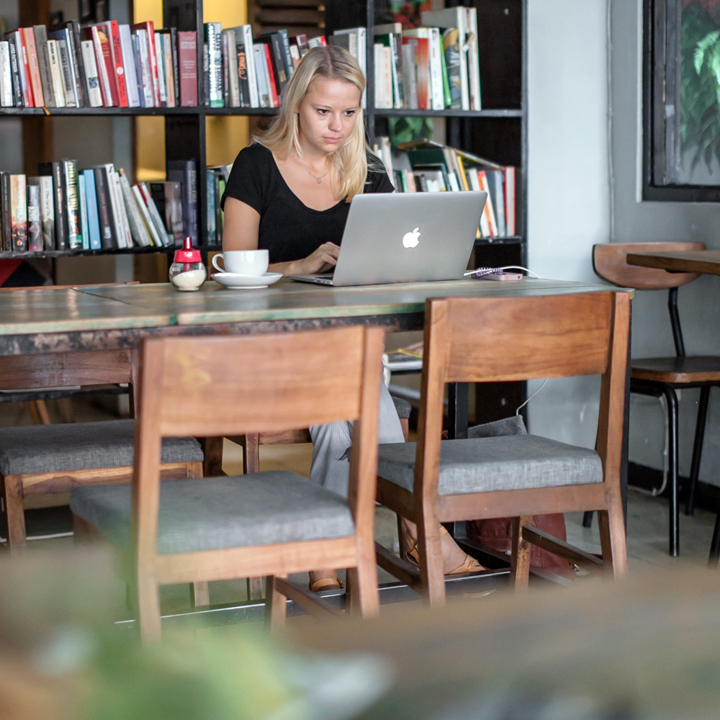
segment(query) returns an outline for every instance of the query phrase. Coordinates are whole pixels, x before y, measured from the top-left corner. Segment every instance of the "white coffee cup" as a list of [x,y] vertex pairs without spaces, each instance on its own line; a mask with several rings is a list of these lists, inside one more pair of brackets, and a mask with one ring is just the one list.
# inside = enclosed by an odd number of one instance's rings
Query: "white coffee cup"
[[[217,271],[248,276],[262,276],[267,272],[269,263],[269,253],[267,249],[257,249],[259,250],[237,251],[227,251],[215,255],[212,259],[212,264]],[[223,268],[218,263],[219,259],[223,260]]]

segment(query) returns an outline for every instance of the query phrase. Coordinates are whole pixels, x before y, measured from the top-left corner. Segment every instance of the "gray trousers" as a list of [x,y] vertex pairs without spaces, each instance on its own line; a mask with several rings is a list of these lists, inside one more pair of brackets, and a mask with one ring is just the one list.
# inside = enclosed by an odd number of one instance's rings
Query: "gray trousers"
[[[313,442],[313,454],[310,479],[325,488],[347,497],[349,485],[349,449],[352,443],[353,423],[348,420],[329,424],[311,427],[310,432]],[[392,399],[385,385],[381,382],[378,433],[378,444],[401,443],[405,441],[399,418]]]

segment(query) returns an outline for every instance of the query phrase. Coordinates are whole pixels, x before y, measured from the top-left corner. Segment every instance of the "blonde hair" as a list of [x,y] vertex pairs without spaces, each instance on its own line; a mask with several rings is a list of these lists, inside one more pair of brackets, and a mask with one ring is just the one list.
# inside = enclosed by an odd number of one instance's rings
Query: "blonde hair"
[[[306,95],[310,84],[317,76],[340,80],[355,85],[362,94],[366,84],[364,75],[358,63],[348,51],[338,46],[315,47],[305,54],[284,90],[280,110],[268,130],[253,138],[279,156],[285,158],[292,152],[299,157],[303,157],[299,141],[299,116],[295,110]],[[340,197],[346,197],[349,203],[355,195],[363,193],[368,170],[367,153],[369,148],[366,142],[362,107],[359,105],[355,124],[347,140],[330,157],[331,171],[340,182]]]

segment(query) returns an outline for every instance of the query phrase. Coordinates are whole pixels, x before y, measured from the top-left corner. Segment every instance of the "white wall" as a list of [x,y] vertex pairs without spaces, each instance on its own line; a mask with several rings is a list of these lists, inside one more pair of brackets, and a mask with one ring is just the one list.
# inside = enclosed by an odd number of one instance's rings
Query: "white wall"
[[[592,272],[590,256],[593,243],[610,241],[625,242],[695,240],[705,242],[711,248],[720,248],[720,205],[708,204],[641,202],[640,195],[642,143],[642,0],[529,0],[529,267],[543,277],[573,280],[597,281]],[[597,415],[597,381],[551,381],[529,405],[530,425],[535,433],[592,447]],[[680,311],[688,354],[720,354],[720,278],[705,277],[680,290]],[[633,304],[632,350],[634,358],[674,354],[666,303],[666,292],[639,292]],[[664,413],[657,399],[631,396],[630,460],[655,468],[663,467]],[[702,480],[720,485],[720,393],[712,392],[701,474]],[[680,397],[680,471],[689,473],[698,391],[686,391]],[[608,40],[608,11],[610,19],[610,44]]]
[[[640,202],[642,135],[642,0],[612,0],[612,42],[611,51],[612,77],[612,155],[614,176],[615,240],[620,242],[669,241],[702,241],[712,248],[720,248],[720,205],[710,204]],[[688,354],[720,354],[720,278],[702,276],[697,282],[680,289],[679,298],[681,321]],[[639,292],[633,306],[632,348],[634,357],[675,354],[666,306],[667,292]],[[651,467],[662,468],[664,416],[657,400],[632,396],[631,408],[630,459]],[[701,480],[720,485],[720,394],[715,389],[712,393],[701,471]],[[698,391],[685,391],[680,397],[680,469],[683,474],[689,473]]]
[[[608,241],[609,233],[609,185],[608,176],[606,0],[529,0],[529,46],[528,69],[529,101],[529,147],[528,206],[529,268],[542,277],[567,280],[595,281],[590,261],[592,244]],[[532,432],[593,448],[595,439],[599,385],[596,379],[551,380],[527,408]],[[530,393],[539,386],[533,382]]]

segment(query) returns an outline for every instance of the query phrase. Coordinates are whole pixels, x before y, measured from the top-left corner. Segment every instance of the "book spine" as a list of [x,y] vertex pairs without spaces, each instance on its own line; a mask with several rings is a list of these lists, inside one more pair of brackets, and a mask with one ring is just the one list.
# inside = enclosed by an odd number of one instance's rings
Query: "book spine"
[[125,248],[131,248],[133,245],[132,235],[126,206],[124,200],[118,172],[113,172],[112,177],[115,194],[115,200],[120,222],[123,244]]
[[64,176],[61,162],[46,163],[38,164],[39,174],[51,175],[53,180],[53,184],[55,215],[56,243],[56,249],[61,250],[68,250],[68,233],[66,203],[65,197],[66,191],[64,181]]
[[430,63],[432,103],[432,110],[444,110],[444,104],[443,78],[441,54],[442,56],[442,47],[438,28],[429,28],[429,33],[428,44],[430,56]]
[[296,36],[296,41],[300,56],[301,60],[309,50],[307,34],[301,33]]
[[96,55],[99,49],[97,61],[99,66],[102,65],[101,74],[101,87],[103,87],[104,101],[105,105],[109,107],[117,107],[119,103],[115,74],[113,63],[111,42],[107,33],[107,29],[104,25],[92,26],[98,39],[96,47]]
[[135,53],[129,25],[125,24],[119,26],[121,50],[123,61],[123,69],[127,92],[128,107],[132,108],[140,106],[140,96],[138,72],[135,60]]
[[241,29],[241,38],[245,53],[247,69],[248,86],[250,107],[255,108],[260,107],[258,89],[257,72],[253,47],[252,29],[250,25],[243,25]]
[[28,67],[35,107],[42,107],[45,105],[38,57],[33,28],[22,28],[23,39],[26,49],[28,61]]
[[196,107],[198,103],[198,98],[197,93],[198,87],[197,64],[197,35],[193,32],[181,31],[177,33],[178,39],[179,72],[180,76],[180,104],[184,107]]
[[66,39],[57,37],[59,54],[61,63],[61,71],[66,104],[67,107],[77,107],[76,89],[71,70],[70,61]]
[[85,178],[83,174],[79,172],[78,177],[78,192],[81,234],[82,240],[82,250],[90,250],[90,243],[87,212],[87,199],[85,182]]
[[153,244],[157,247],[162,247],[163,243],[160,235],[151,218],[142,192],[139,185],[135,185],[131,188],[147,230],[152,240]]
[[515,198],[516,168],[512,166],[508,166],[504,168],[504,189],[505,211],[507,234],[511,237],[516,235],[516,221]]
[[106,184],[109,201],[112,210],[114,223],[113,230],[117,248],[122,249],[127,248],[124,224],[121,214],[121,208],[118,202],[117,184],[115,178],[116,173],[112,164],[106,164]]
[[231,107],[230,78],[230,64],[228,56],[228,35],[224,30],[221,35],[222,70],[222,91],[224,106],[227,107]]
[[110,43],[113,69],[118,99],[118,103],[120,107],[129,107],[124,63],[118,25],[118,21],[112,20],[107,23]]
[[50,74],[49,61],[47,51],[47,32],[44,25],[36,25],[32,27],[34,35],[40,76],[45,106],[49,108],[55,107],[54,95],[52,87],[52,80]]
[[5,107],[12,107],[14,104],[12,78],[12,74],[9,45],[8,41],[0,41],[0,106]]
[[0,220],[1,224],[0,229],[2,236],[2,248],[3,252],[12,252],[13,248],[12,233],[12,219],[10,193],[10,173],[3,170],[0,174]]
[[267,72],[268,85],[271,101],[271,107],[275,108],[279,107],[279,90],[274,71],[270,48],[268,44],[264,42],[263,47]]
[[10,175],[10,201],[12,232],[12,244],[14,252],[27,252],[27,205],[26,182],[25,175]]
[[[240,54],[234,30],[223,30],[223,45],[224,59],[227,58],[227,62],[224,69],[227,76],[227,82],[228,96],[226,99],[226,105],[232,107],[245,107],[249,106],[249,101],[246,83],[244,84],[240,76]],[[246,75],[246,66],[244,70]]]
[[208,82],[207,89],[209,104],[210,107],[219,108],[224,106],[222,87],[222,57],[221,34],[221,23],[205,23],[205,36],[207,48],[208,74],[207,72]]
[[238,74],[239,93],[242,107],[251,107],[249,74],[248,69],[248,54],[244,44],[236,45],[236,58]]
[[97,198],[98,214],[102,248],[105,249],[113,249],[117,247],[115,236],[114,225],[115,225],[107,177],[107,169],[104,167],[96,167],[94,170]]
[[88,103],[89,107],[103,107],[102,93],[100,87],[100,83],[93,45],[92,41],[86,41],[81,42],[81,49],[84,61],[86,80]]
[[66,102],[63,78],[62,73],[62,67],[58,43],[55,39],[49,39],[47,43],[49,64],[56,107],[66,107]]
[[79,194],[77,172],[77,161],[73,160],[64,160],[62,162],[66,192],[66,204],[68,232],[68,244],[70,249],[78,249],[82,247],[82,239],[80,219]]
[[264,49],[264,44],[253,44],[253,54],[255,62],[256,75],[259,107],[271,107],[271,103],[267,79],[267,74],[265,66]]
[[145,38],[152,85],[153,99],[153,105],[156,107],[161,107],[160,90],[158,72],[158,59],[155,52],[154,31],[154,25],[152,21],[148,21],[139,25],[132,25],[133,30],[139,29],[142,30]]
[[281,35],[277,32],[270,35],[270,39],[271,59],[273,64],[273,68],[277,85],[278,94],[281,98],[284,89],[289,79],[286,72]]
[[11,40],[8,43],[8,48],[10,59],[10,67],[11,71],[14,105],[17,107],[24,107],[24,99],[22,93],[17,52],[16,44]]
[[144,107],[153,108],[155,103],[154,94],[154,85],[149,53],[149,48],[147,34],[143,31],[137,31],[134,35],[138,60],[138,67],[140,68],[141,84],[141,102]]
[[41,224],[40,191],[39,186],[33,185],[27,185],[27,249],[31,252],[42,252],[43,248],[43,242]]
[[124,171],[120,168],[119,175],[119,179],[120,187],[129,223],[132,238],[138,246],[145,247],[151,245],[151,240],[145,229],[139,210]]
[[70,21],[66,24],[69,40],[72,60],[74,65],[74,72],[77,90],[78,104],[79,107],[89,107],[88,90],[85,66],[81,45],[81,35],[80,26],[78,21]]
[[170,54],[172,70],[174,93],[174,106],[179,107],[180,103],[179,66],[177,29],[173,27],[169,29],[170,35]]
[[168,107],[175,107],[176,104],[175,99],[176,98],[172,46],[172,39],[169,31],[164,31],[163,36],[165,71]]
[[139,188],[145,202],[151,220],[157,230],[158,237],[160,238],[161,246],[168,246],[172,245],[174,239],[167,231],[159,211],[146,182],[140,182]]
[[167,107],[167,88],[165,76],[164,47],[162,34],[158,32],[154,32],[153,41],[157,67],[157,73],[160,101],[160,107]]
[[34,107],[28,69],[27,57],[21,31],[18,30],[11,33],[11,37],[15,44],[17,56],[18,72],[24,107]]
[[92,40],[98,74],[101,93],[104,107],[112,107],[112,95],[108,76],[103,54],[100,30],[97,26],[93,26],[86,30],[86,39]]
[[280,43],[280,47],[283,59],[286,75],[288,82],[294,73],[294,64],[290,48],[289,36],[286,29],[280,29],[278,32]]
[[98,208],[95,175],[94,169],[84,169],[81,174],[84,178],[86,197],[86,203],[87,219],[89,235],[89,248],[92,250],[98,250],[102,248],[100,228],[98,213]]
[[183,230],[184,236],[191,236],[194,246],[198,246],[198,211],[197,196],[198,192],[196,164],[194,160],[187,161],[173,162],[168,163],[168,180],[180,182],[182,187],[183,221]]
[[215,206],[215,193],[214,172],[211,170],[206,170],[206,187],[207,209],[207,237],[209,246],[217,244],[217,232]]
[[468,67],[471,109],[478,112],[482,109],[478,39],[477,14],[477,8],[466,8],[467,17],[468,49]]
[[53,186],[52,177],[44,176],[36,177],[40,190],[40,206],[42,229],[43,246],[45,250],[55,250],[55,216],[53,194]]

